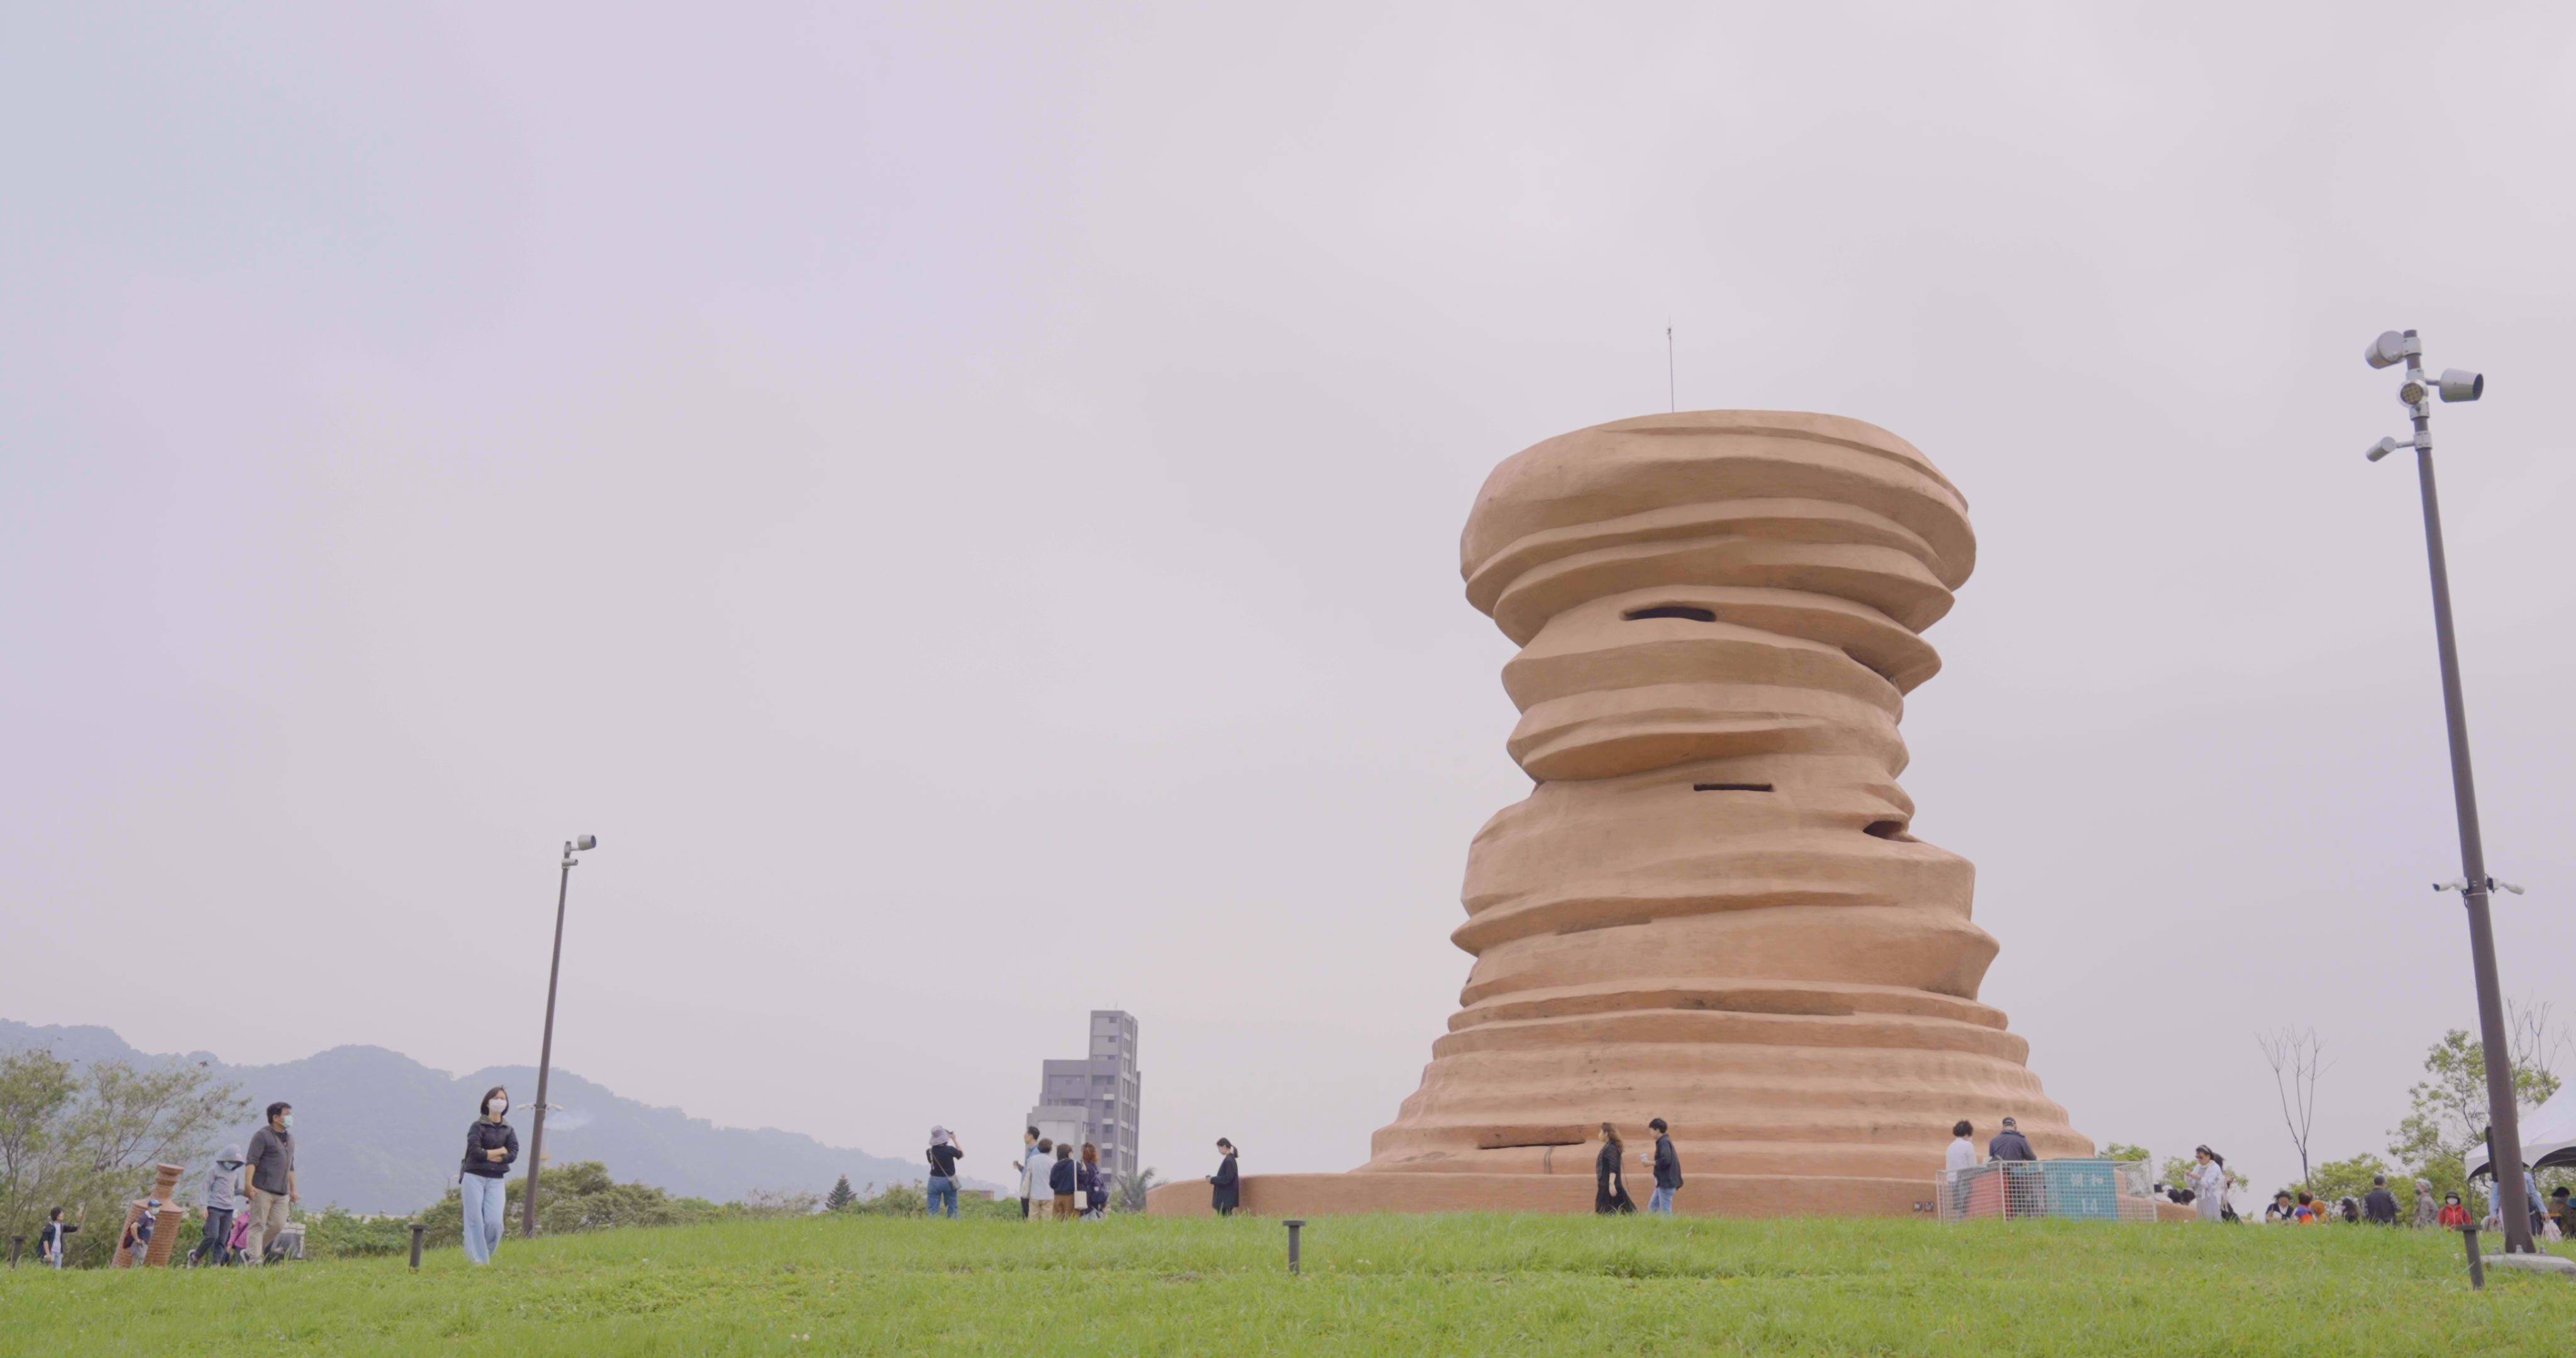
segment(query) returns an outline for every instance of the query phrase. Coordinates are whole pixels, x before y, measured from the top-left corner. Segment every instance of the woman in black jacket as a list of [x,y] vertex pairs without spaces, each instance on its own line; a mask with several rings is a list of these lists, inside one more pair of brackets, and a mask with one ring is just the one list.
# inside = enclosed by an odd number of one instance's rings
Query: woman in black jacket
[[1240,1180],[1236,1148],[1229,1140],[1221,1138],[1215,1143],[1222,1156],[1219,1170],[1207,1180],[1213,1185],[1212,1206],[1219,1216],[1228,1216],[1238,1209],[1240,1202]]
[[1605,1121],[1601,1126],[1603,1146],[1596,1160],[1596,1214],[1634,1213],[1635,1205],[1626,1188],[1624,1172],[1624,1148],[1613,1125]]
[[480,1116],[469,1125],[459,1180],[461,1199],[464,1249],[471,1263],[487,1264],[497,1251],[503,1233],[506,1214],[506,1175],[520,1152],[515,1132],[504,1120],[508,1105],[507,1089],[495,1085],[483,1098]]

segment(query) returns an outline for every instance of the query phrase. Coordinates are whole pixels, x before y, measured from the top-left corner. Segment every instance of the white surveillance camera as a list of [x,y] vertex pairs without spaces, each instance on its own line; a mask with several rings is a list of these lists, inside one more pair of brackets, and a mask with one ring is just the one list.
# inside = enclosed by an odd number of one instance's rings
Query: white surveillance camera
[[2375,462],[2404,446],[2393,438],[2383,437],[2365,455],[2369,461]]
[[2439,379],[2439,393],[2445,402],[2466,402],[2478,400],[2483,393],[2483,374],[2455,369],[2444,370]]
[[2365,349],[2365,360],[2374,368],[2385,368],[2402,362],[2406,355],[2406,339],[2401,332],[2392,330],[2383,332]]
[[584,851],[595,849],[598,840],[592,835],[580,835],[574,842],[574,849]]

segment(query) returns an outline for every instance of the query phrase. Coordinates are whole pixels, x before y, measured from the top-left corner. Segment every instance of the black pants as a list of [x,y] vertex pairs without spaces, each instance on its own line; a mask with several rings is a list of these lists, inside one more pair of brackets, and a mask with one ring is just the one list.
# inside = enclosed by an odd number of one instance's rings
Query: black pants
[[234,1216],[233,1209],[206,1208],[204,1233],[199,1244],[187,1258],[192,1265],[210,1260],[219,1265],[228,1262],[228,1248],[226,1243],[230,1234]]

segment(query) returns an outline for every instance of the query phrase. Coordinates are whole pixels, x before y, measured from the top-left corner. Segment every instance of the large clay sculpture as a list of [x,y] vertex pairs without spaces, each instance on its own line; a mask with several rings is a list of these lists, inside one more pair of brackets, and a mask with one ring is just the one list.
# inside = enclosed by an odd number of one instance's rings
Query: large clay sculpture
[[1919,633],[1946,613],[1975,556],[1964,499],[1917,449],[1882,429],[1840,417],[1774,412],[1693,412],[1621,421],[1548,440],[1500,464],[1482,490],[1461,542],[1469,598],[1523,648],[1503,676],[1522,717],[1508,748],[1538,786],[1487,824],[1471,846],[1458,944],[1478,959],[1419,1090],[1376,1138],[1367,1172],[1561,1173],[1590,1163],[1553,1149],[1593,1138],[1605,1119],[1643,1139],[1648,1118],[1668,1118],[1686,1164],[1698,1174],[1904,1180],[1921,1197],[1959,1117],[1988,1128],[2012,1114],[2044,1156],[2092,1153],[2024,1065],[2027,1047],[1976,994],[1997,944],[1971,921],[1972,865],[1911,835],[1914,806],[1895,782],[1908,757],[1897,728],[1904,697],[1940,664]]

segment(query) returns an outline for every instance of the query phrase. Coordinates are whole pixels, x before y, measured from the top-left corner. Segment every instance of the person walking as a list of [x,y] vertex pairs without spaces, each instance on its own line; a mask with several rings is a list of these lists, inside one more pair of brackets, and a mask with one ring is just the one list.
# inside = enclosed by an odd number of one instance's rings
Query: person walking
[[953,1220],[959,1215],[956,1163],[963,1153],[952,1131],[941,1126],[934,1126],[930,1133],[930,1142],[926,1154],[929,1170],[926,1182],[926,1206],[928,1215],[935,1217],[944,1215]]
[[1237,1147],[1228,1139],[1220,1137],[1215,1144],[1221,1155],[1220,1165],[1216,1173],[1207,1178],[1212,1187],[1212,1207],[1219,1216],[1230,1216],[1240,1208],[1241,1188]]
[[1652,1164],[1654,1188],[1648,1209],[1651,1214],[1673,1215],[1675,1197],[1683,1181],[1677,1153],[1673,1147],[1666,1120],[1659,1117],[1650,1121],[1649,1128],[1656,1133]]
[[145,1266],[161,1203],[158,1198],[146,1198],[141,1213],[125,1224],[120,1240],[120,1249],[127,1259],[129,1268],[141,1268]]
[[1101,1171],[1097,1143],[1085,1142],[1081,1147],[1077,1171],[1079,1178],[1077,1188],[1083,1195],[1080,1207],[1081,1219],[1095,1222],[1105,1219],[1106,1199],[1106,1184]]
[[1020,1202],[1023,1220],[1032,1218],[1032,1202],[1036,1179],[1043,1166],[1040,1161],[1043,1142],[1036,1127],[1030,1126],[1024,1132],[1024,1159],[1013,1166],[1020,1172]]
[[2428,1181],[2419,1178],[2415,1183],[2415,1203],[2412,1225],[2417,1228],[2430,1228],[2436,1225],[2440,1208],[2433,1199]]
[[480,1105],[480,1115],[469,1124],[459,1178],[464,1250],[472,1265],[490,1263],[504,1234],[506,1218],[506,1175],[520,1153],[515,1131],[504,1120],[510,1101],[505,1087],[496,1086],[487,1091]]
[[1596,1158],[1596,1214],[1626,1214],[1635,1212],[1635,1205],[1627,1190],[1624,1172],[1624,1147],[1613,1124],[1605,1121],[1601,1124],[1602,1148]]
[[2221,1221],[2225,1212],[2225,1197],[2230,1177],[2224,1166],[2223,1159],[2204,1144],[2195,1148],[2195,1167],[2190,1180],[2195,1196],[2195,1206],[2202,1221],[2215,1223]]
[[2398,1203],[2388,1188],[2386,1175],[2378,1174],[2373,1176],[2373,1186],[2364,1199],[2364,1214],[2367,1221],[2374,1225],[2395,1226],[2398,1221]]
[[281,1100],[266,1106],[266,1124],[253,1134],[244,1160],[249,1170],[250,1205],[249,1262],[255,1266],[265,1263],[266,1249],[287,1226],[292,1205],[301,1201],[295,1169],[295,1144],[292,1136],[293,1108]]
[[237,1184],[244,1161],[240,1146],[226,1146],[217,1157],[203,1193],[204,1223],[200,1241],[187,1257],[187,1263],[192,1266],[209,1263],[219,1266],[230,1261],[229,1241],[233,1220],[241,1205]]
[[1057,1143],[1054,1162],[1049,1172],[1049,1186],[1052,1196],[1052,1219],[1072,1222],[1079,1215],[1077,1205],[1080,1192],[1080,1170],[1073,1158],[1075,1147],[1069,1142]]

